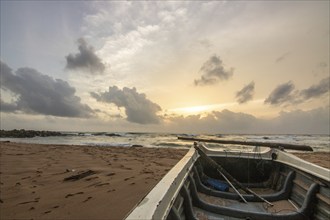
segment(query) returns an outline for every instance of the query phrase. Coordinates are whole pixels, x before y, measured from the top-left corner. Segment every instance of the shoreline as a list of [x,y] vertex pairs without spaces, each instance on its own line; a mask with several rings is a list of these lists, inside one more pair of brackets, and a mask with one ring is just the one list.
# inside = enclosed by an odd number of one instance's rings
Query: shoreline
[[[162,178],[186,153],[189,149],[130,147],[107,147],[72,145],[58,145],[30,144],[10,142],[0,142],[0,190],[0,219],[120,219],[124,218],[128,213]],[[299,153],[292,154],[306,160],[330,169],[330,152]]]

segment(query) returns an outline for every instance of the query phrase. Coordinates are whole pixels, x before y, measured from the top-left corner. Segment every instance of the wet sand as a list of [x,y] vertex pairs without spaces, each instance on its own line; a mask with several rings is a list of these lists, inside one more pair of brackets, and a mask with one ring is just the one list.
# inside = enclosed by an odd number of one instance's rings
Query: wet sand
[[[184,155],[188,150],[165,149],[133,148],[113,147],[109,148],[81,146],[64,146],[10,143],[0,143],[1,147],[0,164],[1,189],[0,200],[0,219],[122,219],[160,180]],[[66,178],[74,176],[84,172],[89,175],[80,179],[63,181]]]
[[[122,219],[162,178],[185,154],[187,150],[151,148],[97,147],[81,146],[25,144],[0,142],[0,219]],[[330,153],[297,153],[296,156],[325,167],[330,168]]]

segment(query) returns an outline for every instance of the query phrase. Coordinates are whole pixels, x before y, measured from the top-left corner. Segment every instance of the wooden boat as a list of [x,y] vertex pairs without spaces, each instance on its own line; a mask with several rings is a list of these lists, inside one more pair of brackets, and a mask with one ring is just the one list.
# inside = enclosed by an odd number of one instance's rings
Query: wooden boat
[[[248,152],[230,151],[208,147],[204,142],[195,142],[193,147],[189,151],[149,193],[136,206],[129,214],[126,219],[166,219],[170,220],[195,219],[266,219],[276,220],[291,219],[330,219],[330,170],[305,161],[283,150],[285,148],[300,150],[312,150],[307,146],[300,147],[295,145],[275,144],[273,143],[264,148],[264,143],[253,143],[254,149]],[[201,140],[211,142],[218,142],[213,140]],[[237,144],[248,144],[242,142]]]

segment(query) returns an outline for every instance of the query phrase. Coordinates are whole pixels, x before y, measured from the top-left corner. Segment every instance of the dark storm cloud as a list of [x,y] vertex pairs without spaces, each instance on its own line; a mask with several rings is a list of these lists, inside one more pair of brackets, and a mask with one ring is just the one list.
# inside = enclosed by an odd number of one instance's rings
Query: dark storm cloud
[[116,86],[112,86],[114,87],[109,87],[109,91],[99,93],[91,92],[91,96],[95,98],[96,100],[101,102],[112,103],[119,107],[125,107],[125,112],[127,116],[127,121],[142,124],[155,124],[160,122],[159,116],[157,116],[157,112],[161,111],[161,107],[157,104],[153,102],[146,98],[146,95],[142,93],[138,93],[135,88],[130,89],[130,88],[125,87],[121,90]]
[[200,70],[202,74],[201,78],[194,81],[195,86],[211,85],[216,83],[221,80],[228,80],[233,74],[233,67],[229,70],[225,70],[222,60],[217,56],[215,55],[209,58],[202,66]]
[[268,104],[275,105],[280,105],[284,103],[292,101],[294,98],[294,96],[293,91],[295,87],[293,83],[290,80],[289,82],[282,84],[278,86],[272,91],[268,97],[264,102]]
[[241,89],[241,90],[236,93],[236,98],[238,102],[238,103],[242,104],[253,99],[255,84],[253,81],[247,85]]
[[18,106],[14,103],[15,104],[11,103],[7,103],[0,99],[0,112],[16,112],[14,111],[18,110]]
[[67,65],[66,63],[66,68],[72,70],[78,69],[83,70],[87,70],[92,73],[102,73],[105,69],[105,65],[103,64],[101,59],[95,54],[94,49],[93,47],[88,45],[86,41],[82,38],[78,39],[78,48],[79,52],[76,54],[70,54],[66,57]]
[[1,108],[1,111],[8,111],[11,107],[13,111],[18,110],[28,113],[37,113],[47,115],[66,117],[88,117],[93,113],[92,109],[88,106],[81,103],[79,97],[75,96],[75,88],[71,87],[67,82],[60,79],[54,79],[46,75],[40,73],[34,69],[30,68],[20,68],[14,74],[10,68],[6,64],[1,61],[1,87],[10,91],[17,96],[17,100],[15,103],[7,104],[4,103],[4,109]]
[[329,93],[330,82],[330,78],[328,77],[329,78],[322,79],[318,84],[310,86],[309,88],[305,89],[300,92],[301,98],[305,100],[313,98],[316,98],[328,93]]

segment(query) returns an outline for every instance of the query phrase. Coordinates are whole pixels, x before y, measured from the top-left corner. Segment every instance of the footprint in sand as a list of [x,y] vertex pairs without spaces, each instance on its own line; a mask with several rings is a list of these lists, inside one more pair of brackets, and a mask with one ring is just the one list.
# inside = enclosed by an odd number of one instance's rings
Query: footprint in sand
[[93,198],[91,197],[86,198],[83,202],[86,202],[90,200],[91,199]]
[[127,170],[133,170],[133,169],[129,167],[125,167],[124,165],[120,165],[120,168]]
[[72,194],[70,193],[65,196],[65,198],[71,197],[75,195],[82,194],[84,194],[84,192],[79,192]]
[[105,176],[112,176],[116,174],[113,172],[110,173]]
[[95,186],[95,187],[104,186],[105,185],[109,185],[111,183],[101,183],[96,185]]
[[75,195],[73,194],[68,194],[64,197],[67,198]]
[[30,176],[25,177],[21,178],[21,180],[28,179],[32,177]]
[[38,203],[40,199],[41,198],[36,198],[32,201],[28,201],[19,203],[17,204],[20,205],[31,203]]
[[154,174],[154,172],[150,170],[146,169],[145,169],[140,173],[147,174]]
[[135,178],[135,176],[130,176],[132,177],[125,178],[124,181],[125,181]]

